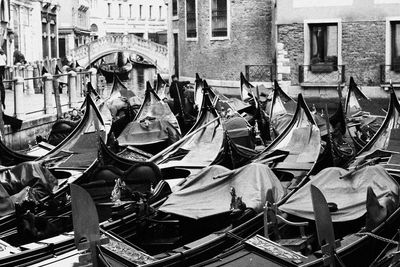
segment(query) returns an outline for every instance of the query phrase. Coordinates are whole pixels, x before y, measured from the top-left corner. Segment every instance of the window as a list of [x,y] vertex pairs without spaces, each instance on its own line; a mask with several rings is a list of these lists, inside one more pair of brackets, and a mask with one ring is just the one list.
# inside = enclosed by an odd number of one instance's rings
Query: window
[[159,20],[162,20],[162,6],[159,6]]
[[212,37],[226,37],[228,36],[228,32],[227,9],[227,0],[211,0],[212,9],[211,10],[211,25]]
[[178,4],[177,0],[172,0],[172,14],[173,16],[177,16],[178,14]]
[[391,46],[391,50],[392,70],[397,71],[395,72],[400,72],[400,21],[392,21],[391,24],[391,28],[392,38],[391,42],[392,42]]
[[0,20],[3,21],[7,21],[6,14],[6,9],[4,3],[4,1],[2,0],[0,0],[1,1],[0,10]]
[[143,19],[143,13],[142,10],[143,12],[142,8],[143,10],[143,5],[139,5],[139,15],[140,19]]
[[151,5],[149,5],[149,19],[154,19],[152,17],[153,13],[152,15],[153,11],[152,8],[153,10],[153,6]]
[[111,3],[107,3],[107,16],[110,17],[111,17]]
[[337,65],[338,61],[338,28],[337,24],[309,24],[310,30],[310,61],[311,65]]
[[196,0],[186,0],[186,34],[187,38],[195,38],[197,37],[196,16]]
[[129,18],[133,18],[132,5],[133,4],[129,4]]
[[119,4],[118,7],[119,9],[118,10],[119,18],[122,18],[122,4]]

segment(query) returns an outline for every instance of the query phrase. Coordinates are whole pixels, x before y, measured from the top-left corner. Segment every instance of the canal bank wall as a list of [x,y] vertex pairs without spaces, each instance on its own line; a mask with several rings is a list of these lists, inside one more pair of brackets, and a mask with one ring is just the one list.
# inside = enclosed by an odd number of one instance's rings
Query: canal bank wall
[[32,146],[36,144],[36,136],[42,136],[43,138],[47,138],[50,132],[53,125],[57,119],[57,115],[43,115],[42,117],[24,120],[21,127],[18,131],[13,131],[10,125],[6,125],[5,128],[4,140],[7,146],[13,150],[19,151],[20,150],[25,150]]

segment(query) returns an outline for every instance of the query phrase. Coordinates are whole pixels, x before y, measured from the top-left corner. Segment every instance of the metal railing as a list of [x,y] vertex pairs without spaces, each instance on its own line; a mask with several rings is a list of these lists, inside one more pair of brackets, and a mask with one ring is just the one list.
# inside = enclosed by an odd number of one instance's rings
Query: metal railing
[[400,83],[400,64],[395,64],[387,65],[384,64],[380,65],[380,81],[382,84],[391,82],[394,83]]
[[299,83],[322,84],[328,84],[337,85],[338,82],[345,83],[345,65],[334,65],[328,64],[324,65],[299,65]]
[[276,77],[276,66],[272,64],[267,64],[269,65],[246,65],[245,67],[245,71],[246,79],[253,82],[265,82],[270,81],[272,82]]

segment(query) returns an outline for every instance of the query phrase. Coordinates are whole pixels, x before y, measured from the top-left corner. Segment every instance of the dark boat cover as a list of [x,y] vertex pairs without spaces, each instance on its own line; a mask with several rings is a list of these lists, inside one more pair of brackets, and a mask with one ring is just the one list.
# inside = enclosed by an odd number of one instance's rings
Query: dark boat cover
[[20,203],[29,196],[35,200],[38,201],[52,192],[58,183],[57,179],[51,174],[49,170],[43,167],[41,163],[37,162],[26,162],[17,165],[6,171],[0,172],[0,217],[6,215],[15,211],[15,203],[19,202]]
[[230,170],[218,165],[210,166],[205,168],[199,173],[191,177],[174,193],[169,197],[159,210],[165,212],[196,219],[204,218],[210,216],[230,212],[231,195],[230,192],[231,187],[234,187],[238,197],[242,197],[242,201],[246,204],[247,208],[252,208],[257,212],[261,212],[266,202],[266,193],[268,189],[272,189],[274,200],[279,201],[284,194],[284,190],[280,182],[270,168],[263,164],[252,163],[230,175],[221,178],[213,179],[216,176]]
[[331,212],[332,222],[341,222],[354,220],[364,215],[366,211],[367,188],[371,187],[381,202],[384,197],[393,198],[394,202],[397,203],[399,186],[395,180],[386,172],[382,166],[377,165],[366,167],[356,172],[349,178],[338,178],[348,173],[347,170],[335,167],[325,169],[313,177],[310,182],[301,188],[286,201],[279,209],[285,212],[304,218],[314,220],[314,213],[311,199],[310,188],[311,184],[315,185],[324,195],[328,203],[332,202],[336,204],[338,208],[336,212]]

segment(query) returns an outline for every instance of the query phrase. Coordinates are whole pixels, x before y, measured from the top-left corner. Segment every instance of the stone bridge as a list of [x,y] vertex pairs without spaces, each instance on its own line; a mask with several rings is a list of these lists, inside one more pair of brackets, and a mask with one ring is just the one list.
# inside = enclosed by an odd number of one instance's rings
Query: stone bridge
[[156,43],[142,38],[135,35],[108,35],[76,48],[70,52],[70,56],[75,60],[83,67],[87,67],[91,63],[109,54],[121,51],[130,52],[140,55],[146,60],[156,66],[159,72],[164,73],[168,73],[168,53],[167,46]]

